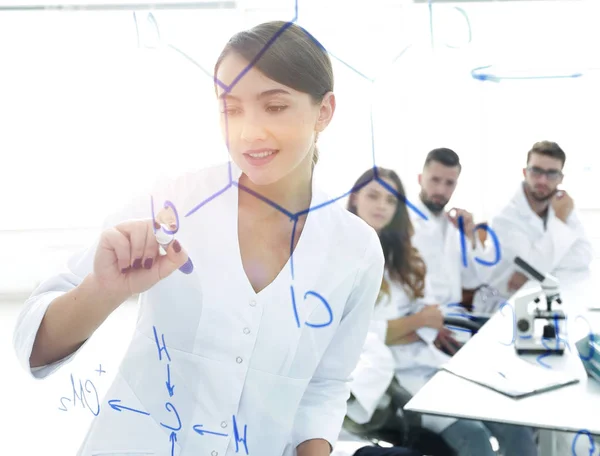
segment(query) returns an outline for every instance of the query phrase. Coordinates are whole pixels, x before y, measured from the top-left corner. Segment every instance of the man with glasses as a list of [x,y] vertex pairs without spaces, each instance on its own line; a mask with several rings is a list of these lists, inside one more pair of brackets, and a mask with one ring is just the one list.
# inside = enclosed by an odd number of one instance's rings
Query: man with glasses
[[558,188],[563,179],[563,169],[566,157],[564,152],[556,142],[542,141],[534,144],[527,156],[527,167],[523,169],[524,180],[511,200],[491,221],[490,226],[498,237],[502,254],[501,262],[489,268],[488,282],[507,298],[530,279],[514,264],[514,258],[518,255],[542,273],[550,273],[559,277],[565,272],[584,270],[588,268],[593,256],[591,244],[577,215],[572,198],[567,192]]

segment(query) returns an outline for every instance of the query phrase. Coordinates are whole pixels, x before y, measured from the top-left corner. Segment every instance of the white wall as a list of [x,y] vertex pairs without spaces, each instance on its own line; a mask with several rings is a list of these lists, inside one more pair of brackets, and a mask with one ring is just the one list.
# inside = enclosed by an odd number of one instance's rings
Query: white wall
[[[299,0],[299,22],[325,45],[334,57],[338,108],[333,123],[320,140],[321,158],[320,173],[326,177],[326,188],[333,196],[345,193],[364,170],[373,165],[371,144],[373,132],[375,163],[398,170],[412,199],[425,154],[433,147],[447,146],[457,150],[465,167],[453,203],[474,211],[478,219],[488,219],[517,186],[528,148],[539,139],[557,140],[567,152],[565,187],[573,194],[593,237],[597,231],[595,183],[600,176],[595,137],[599,120],[599,81],[600,31],[594,22],[600,11],[600,2],[497,2],[433,5],[433,41],[428,6],[379,0],[366,7],[364,2]],[[243,11],[155,11],[162,41],[157,48],[138,48],[132,12],[0,12],[0,126],[0,194],[3,198],[0,213],[0,293],[31,288],[74,249],[92,241],[106,212],[161,176],[225,160],[227,155],[220,138],[211,79],[168,45],[174,45],[194,59],[210,74],[216,56],[230,35],[241,28],[269,19],[292,19],[294,2],[277,2],[278,9],[264,10],[252,0],[242,2]],[[583,73],[581,78],[480,82],[471,77],[471,69],[486,65],[498,76],[522,76]],[[142,13],[138,15],[138,27],[149,47],[158,44]],[[373,107],[374,131],[369,126]]]

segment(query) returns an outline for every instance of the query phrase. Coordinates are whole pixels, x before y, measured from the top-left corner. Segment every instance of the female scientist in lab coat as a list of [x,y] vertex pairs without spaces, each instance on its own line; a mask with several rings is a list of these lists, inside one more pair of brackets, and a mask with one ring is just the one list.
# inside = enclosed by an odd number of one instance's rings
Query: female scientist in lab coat
[[[233,163],[190,173],[160,187],[111,217],[97,244],[70,261],[68,270],[45,281],[31,294],[18,320],[14,340],[20,363],[35,377],[44,378],[69,361],[113,310],[135,293],[141,293],[137,327],[116,376],[78,454],[82,456],[132,455],[231,456],[235,454],[262,456],[327,456],[339,435],[349,393],[348,377],[357,363],[383,275],[383,255],[375,230],[337,204],[328,204],[296,218],[289,216],[329,201],[321,192],[313,176],[317,135],[327,127],[335,110],[332,69],[328,54],[297,25],[271,21],[235,35],[226,45],[214,68],[223,129]],[[158,218],[165,206],[175,215],[175,239],[166,247],[166,255],[160,256],[151,218],[151,195]],[[265,46],[267,51],[239,81],[233,83]],[[106,405],[108,401],[140,412],[117,411]],[[269,40],[285,25],[285,31],[268,47]]]
[[[370,169],[357,180],[355,187],[361,189],[351,195],[348,202],[348,210],[362,218],[378,232],[386,261],[384,278],[368,335],[358,364],[353,374],[351,389],[353,397],[348,406],[348,417],[356,423],[365,424],[371,420],[381,400],[394,378],[414,396],[450,357],[440,350],[441,344],[455,343],[448,329],[443,326],[443,316],[433,298],[426,272],[425,264],[419,253],[412,245],[413,228],[406,205],[374,179],[374,170]],[[424,415],[422,420],[423,426],[439,434],[459,456],[495,456],[490,441],[491,434],[497,438],[505,456],[529,456],[538,455],[532,431],[524,427]],[[398,175],[392,170],[378,168],[378,177],[400,195],[406,195]]]

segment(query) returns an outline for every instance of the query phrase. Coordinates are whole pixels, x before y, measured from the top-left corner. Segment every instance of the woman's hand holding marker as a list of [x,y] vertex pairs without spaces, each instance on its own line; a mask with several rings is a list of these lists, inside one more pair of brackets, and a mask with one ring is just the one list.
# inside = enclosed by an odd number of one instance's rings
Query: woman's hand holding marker
[[[102,232],[99,244],[95,254],[92,276],[103,291],[121,297],[125,300],[131,295],[141,293],[147,290],[179,268],[185,273],[189,273],[193,270],[193,266],[186,252],[178,241],[171,235],[164,233],[160,224],[156,221],[149,220],[130,220],[119,224]],[[159,245],[164,249],[164,256],[159,253]]]

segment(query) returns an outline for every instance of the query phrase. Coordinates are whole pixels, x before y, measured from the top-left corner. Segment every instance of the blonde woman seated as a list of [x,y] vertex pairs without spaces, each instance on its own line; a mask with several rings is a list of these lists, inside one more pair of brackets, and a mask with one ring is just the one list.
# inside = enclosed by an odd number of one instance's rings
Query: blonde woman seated
[[[351,195],[348,204],[348,210],[360,217],[376,230],[380,239],[386,261],[384,277],[367,339],[359,362],[353,374],[352,391],[353,398],[348,407],[348,417],[358,423],[366,423],[372,419],[378,403],[394,379],[413,396],[450,357],[439,348],[445,346],[452,353],[456,348],[451,331],[444,327],[443,315],[438,305],[430,298],[431,294],[426,275],[425,264],[419,253],[411,244],[413,229],[406,204],[374,179],[374,170],[370,169],[359,178],[354,188],[369,182]],[[438,434],[460,456],[495,456],[490,440],[491,435],[498,438],[503,456],[531,456],[538,455],[533,432],[530,428],[494,423],[423,415],[422,426]],[[400,195],[405,194],[401,181],[394,171],[378,167],[378,177]]]

